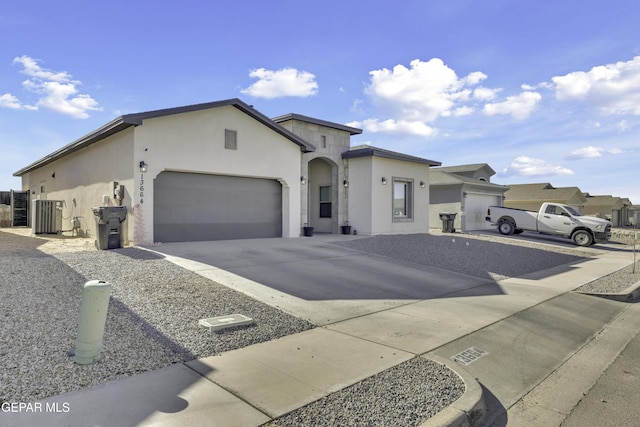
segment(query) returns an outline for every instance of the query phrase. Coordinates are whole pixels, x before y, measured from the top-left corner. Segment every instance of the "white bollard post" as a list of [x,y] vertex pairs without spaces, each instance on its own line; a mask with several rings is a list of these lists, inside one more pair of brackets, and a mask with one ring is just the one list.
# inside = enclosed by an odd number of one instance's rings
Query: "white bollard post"
[[112,286],[109,282],[93,280],[88,282],[84,285],[80,311],[80,316],[75,353],[75,362],[84,365],[97,362],[100,358],[108,307]]

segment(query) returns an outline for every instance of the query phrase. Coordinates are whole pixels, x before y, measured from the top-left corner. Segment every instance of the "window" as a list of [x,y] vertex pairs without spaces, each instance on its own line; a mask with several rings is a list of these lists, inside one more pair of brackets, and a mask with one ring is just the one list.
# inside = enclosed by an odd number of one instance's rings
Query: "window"
[[545,211],[545,213],[555,215],[562,215],[563,213],[567,214],[566,213],[560,206],[552,205],[548,205]]
[[408,220],[412,219],[412,208],[413,186],[412,180],[404,179],[393,179],[393,220],[396,221]]
[[320,218],[331,218],[332,216],[331,190],[331,186],[321,186],[319,189],[319,214]]
[[561,207],[561,206],[552,205],[548,205],[544,212],[547,214],[560,215],[569,216],[573,215],[574,216],[582,216],[581,214],[574,209],[568,206]]
[[233,150],[237,150],[237,132],[238,131],[225,129],[225,149]]
[[321,148],[326,148],[327,146],[326,140],[326,136],[325,135],[321,135]]

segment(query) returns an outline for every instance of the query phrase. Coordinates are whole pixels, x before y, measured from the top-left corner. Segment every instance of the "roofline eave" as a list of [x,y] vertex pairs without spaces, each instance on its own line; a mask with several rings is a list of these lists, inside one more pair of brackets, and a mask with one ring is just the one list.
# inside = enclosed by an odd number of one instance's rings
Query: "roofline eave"
[[62,158],[72,153],[117,133],[129,127],[142,125],[143,121],[148,119],[224,106],[233,106],[248,115],[275,131],[299,146],[301,151],[305,153],[315,151],[316,147],[281,126],[239,99],[235,98],[226,100],[180,107],[123,115],[111,121],[94,131],[70,143],[48,155],[15,172],[13,176],[19,177]]

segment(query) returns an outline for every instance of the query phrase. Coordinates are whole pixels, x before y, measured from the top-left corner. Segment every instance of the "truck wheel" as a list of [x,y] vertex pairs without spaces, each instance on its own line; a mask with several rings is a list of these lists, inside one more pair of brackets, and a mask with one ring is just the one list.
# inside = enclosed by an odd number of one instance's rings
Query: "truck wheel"
[[498,230],[501,234],[506,235],[510,235],[514,233],[515,229],[515,225],[512,221],[506,220],[504,220],[499,222],[498,226]]
[[589,246],[593,244],[593,239],[592,235],[588,231],[582,230],[578,230],[572,235],[572,239],[575,244],[579,246]]

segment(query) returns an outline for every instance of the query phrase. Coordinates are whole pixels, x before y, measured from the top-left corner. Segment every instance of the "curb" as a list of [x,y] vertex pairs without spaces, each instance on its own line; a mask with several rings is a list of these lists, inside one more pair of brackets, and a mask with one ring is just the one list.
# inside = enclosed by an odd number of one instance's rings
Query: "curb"
[[462,396],[450,405],[420,425],[419,427],[470,427],[479,426],[484,418],[486,410],[482,387],[472,375],[458,364],[450,360],[440,356],[434,355],[422,356],[447,367],[461,378],[465,386],[465,391]]
[[610,293],[588,292],[576,291],[576,292],[584,294],[613,300],[623,302],[632,302],[636,301],[640,299],[640,281],[621,292],[614,293]]

